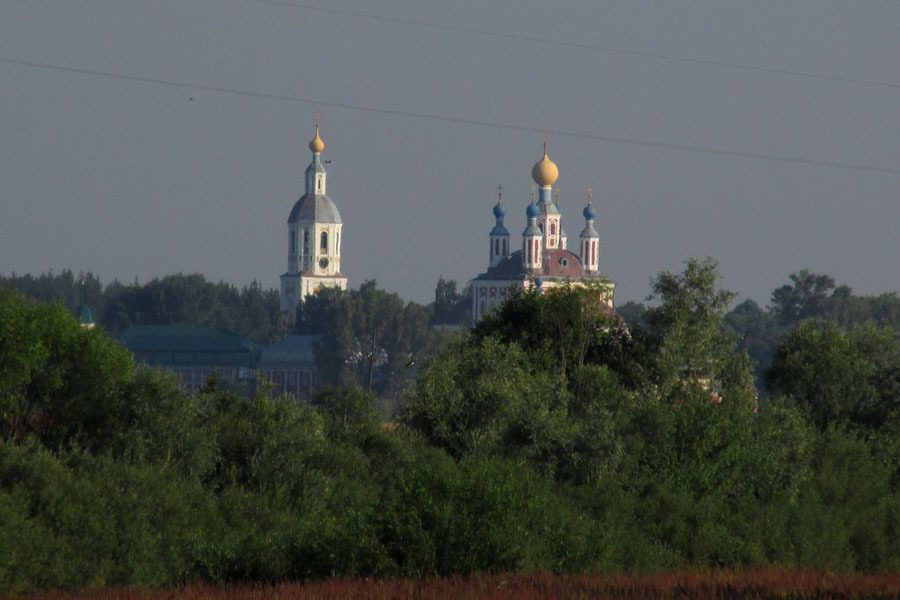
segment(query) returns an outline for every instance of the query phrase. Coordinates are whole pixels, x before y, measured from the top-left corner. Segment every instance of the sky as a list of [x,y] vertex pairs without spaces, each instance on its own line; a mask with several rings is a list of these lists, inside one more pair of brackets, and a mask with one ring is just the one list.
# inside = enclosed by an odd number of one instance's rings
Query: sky
[[317,110],[326,147],[329,195],[343,216],[342,270],[353,288],[370,279],[411,301],[430,302],[439,276],[464,283],[486,269],[497,184],[502,184],[512,245],[518,246],[532,187],[531,167],[541,156],[544,130],[559,171],[560,205],[572,248],[584,222],[581,213],[591,186],[602,248],[600,271],[616,282],[616,303],[646,299],[651,278],[661,270],[679,271],[690,257],[717,259],[724,287],[767,305],[774,289],[800,268],[828,274],[863,295],[900,289],[900,4],[894,0],[836,1],[539,1],[331,0],[3,0],[0,12],[0,274],[92,271],[104,281],[143,282],[172,273],[200,273],[241,287],[255,280],[272,289],[286,268],[287,216],[302,190]]

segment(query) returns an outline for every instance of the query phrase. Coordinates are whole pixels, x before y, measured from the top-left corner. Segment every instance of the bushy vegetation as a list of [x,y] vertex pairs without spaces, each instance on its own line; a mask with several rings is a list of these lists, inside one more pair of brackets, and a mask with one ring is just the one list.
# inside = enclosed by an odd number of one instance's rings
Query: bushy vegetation
[[130,285],[114,280],[104,286],[94,273],[80,273],[77,278],[69,269],[58,274],[48,273],[35,277],[31,275],[0,277],[0,288],[6,287],[15,289],[29,298],[44,302],[60,302],[72,311],[85,300],[95,321],[111,334],[131,325],[164,325],[181,324],[206,325],[232,331],[262,343],[272,342],[289,332],[281,316],[278,290],[264,290],[257,281],[241,288],[222,282],[212,283],[200,274],[177,274],[153,279],[143,284],[136,280]]
[[[750,360],[724,322],[731,295],[717,288],[714,262],[689,260],[683,273],[663,273],[655,280],[651,307],[642,307],[628,331],[599,308],[597,289],[580,288],[518,293],[465,335],[425,362],[405,388],[394,423],[383,424],[362,386],[372,365],[349,371],[347,384],[322,390],[309,406],[262,394],[249,402],[212,382],[198,394],[185,393],[167,373],[141,368],[100,329],[82,330],[64,306],[34,303],[7,289],[0,296],[0,591],[111,586],[164,586],[195,582],[273,582],[334,577],[423,577],[484,572],[629,573],[784,565],[847,572],[885,572],[900,569],[900,355],[894,328],[805,319],[784,335],[766,377],[774,396],[757,401]],[[366,307],[392,301],[371,286],[348,300],[348,320],[369,318],[369,339],[404,325],[365,315]]]

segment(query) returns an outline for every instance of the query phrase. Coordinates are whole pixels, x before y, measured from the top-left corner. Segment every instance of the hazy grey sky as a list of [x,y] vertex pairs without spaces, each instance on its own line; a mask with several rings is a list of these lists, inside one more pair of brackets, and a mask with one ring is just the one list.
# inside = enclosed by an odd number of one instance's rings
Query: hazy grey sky
[[[105,282],[195,271],[242,286],[255,279],[272,288],[286,267],[286,218],[301,192],[315,110],[321,110],[330,195],[344,216],[343,270],[354,288],[367,278],[416,301],[429,301],[439,275],[464,282],[485,269],[496,184],[503,183],[508,226],[517,245],[532,184],[529,171],[541,153],[541,129],[583,135],[550,134],[551,156],[559,166],[563,224],[572,240],[580,233],[587,186],[593,186],[602,243],[601,270],[617,282],[617,303],[646,296],[649,278],[662,269],[679,270],[685,258],[711,256],[719,260],[725,286],[764,304],[789,273],[804,268],[829,274],[863,294],[899,289],[900,282],[900,2],[884,1],[534,1],[452,2],[431,0],[321,2],[238,0],[1,0],[0,22],[0,273],[93,270]],[[667,144],[884,169],[855,169],[666,148]],[[25,65],[20,61],[160,81],[156,83]],[[757,67],[741,68],[652,56],[661,55]],[[462,121],[434,120],[401,113],[433,115]],[[628,144],[613,138],[652,142],[659,145]],[[501,129],[465,121],[517,126]]]

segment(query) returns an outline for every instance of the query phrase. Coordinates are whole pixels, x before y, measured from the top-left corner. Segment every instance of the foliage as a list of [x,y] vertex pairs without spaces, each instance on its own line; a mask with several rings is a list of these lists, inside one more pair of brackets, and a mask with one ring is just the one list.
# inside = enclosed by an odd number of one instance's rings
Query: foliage
[[611,327],[619,325],[606,311],[605,290],[601,285],[574,286],[568,284],[542,292],[533,287],[523,290],[512,289],[508,298],[497,310],[485,316],[474,329],[473,336],[478,339],[494,336],[504,343],[514,342],[525,348],[536,365],[546,369],[555,367],[562,379],[584,365],[587,355]]
[[[568,288],[516,294],[476,328],[440,349],[432,312],[367,284],[350,292],[325,289],[302,306],[300,326],[335,328],[318,350],[340,358],[334,375],[346,384],[324,388],[307,406],[263,392],[249,400],[211,381],[198,394],[182,391],[170,375],[139,367],[99,329],[85,331],[62,305],[35,304],[8,290],[0,294],[0,588],[4,593],[111,586],[169,586],[201,581],[270,583],[327,578],[422,577],[447,593],[448,581],[489,581],[492,593],[526,597],[533,590],[515,576],[459,578],[476,572],[639,573],[683,569],[689,574],[645,578],[566,578],[560,591],[586,595],[636,590],[646,597],[703,594],[721,597],[897,595],[882,579],[828,579],[808,572],[730,571],[784,564],[841,572],[886,572],[900,569],[900,427],[897,330],[811,318],[784,332],[770,310],[747,304],[726,315],[730,294],[718,288],[714,262],[689,260],[681,274],[662,273],[654,282],[652,304],[635,308],[627,330],[601,310],[593,289]],[[781,340],[769,373],[773,397],[756,404],[748,358],[733,332],[763,332]],[[397,423],[381,423],[368,387],[371,373],[373,391],[403,396]],[[557,579],[535,574],[545,595]],[[720,568],[710,579],[688,572]],[[456,293],[444,282],[445,299]]]
[[763,394],[767,393],[765,374],[770,367],[777,347],[791,331],[809,319],[816,318],[832,322],[849,331],[871,322],[880,327],[900,328],[900,298],[895,291],[877,296],[856,296],[847,285],[838,285],[832,277],[822,274],[814,274],[805,269],[790,275],[791,285],[784,285],[774,289],[770,305],[764,309],[751,300],[746,300],[725,316],[725,330],[737,336],[740,350],[745,350],[756,364],[755,373],[758,385]]
[[661,273],[652,284],[651,300],[659,301],[658,305],[648,309],[644,314],[650,341],[656,354],[654,381],[663,397],[684,386],[705,382],[721,385],[732,358],[733,339],[722,331],[722,323],[725,311],[736,294],[716,287],[718,276],[716,263],[710,259],[702,261],[692,259],[687,262],[684,274]]
[[879,329],[871,325],[847,331],[830,321],[808,320],[791,332],[778,348],[772,366],[767,374],[767,383],[774,392],[790,396],[805,410],[809,412],[811,420],[821,429],[852,424],[874,428],[878,427],[900,408],[900,348],[895,331],[885,328]]
[[100,331],[84,329],[61,304],[46,305],[31,303],[12,290],[0,290],[0,431],[4,436],[32,432],[50,446],[74,440],[93,446],[104,445],[116,435],[124,407],[121,393],[131,380],[133,362],[130,355]]
[[66,269],[60,275],[46,274],[35,278],[29,275],[21,276],[0,277],[0,288],[9,287],[17,290],[29,298],[43,302],[61,302],[72,312],[82,301],[83,293],[97,323],[110,332],[116,332],[130,325],[166,325],[186,323],[211,326],[231,331],[263,343],[275,341],[286,333],[280,309],[279,293],[275,290],[264,290],[256,281],[240,289],[223,282],[211,283],[201,274],[177,274],[153,279],[145,284],[134,283],[127,285],[115,280],[103,287],[97,277],[90,273],[76,277]]
[[472,293],[471,286],[467,286],[462,292],[457,292],[457,282],[453,280],[446,280],[440,276],[435,289],[435,299],[432,309],[432,323],[467,328],[471,321],[471,313]]
[[393,397],[401,393],[418,370],[414,368],[419,361],[423,362],[451,339],[453,334],[441,328],[432,327],[430,313],[426,308],[412,302],[406,303],[397,295],[376,288],[376,281],[367,281],[357,289],[346,292],[335,288],[323,289],[308,298],[297,309],[297,331],[306,334],[319,334],[321,338],[314,351],[322,383],[333,386],[360,386],[368,392],[381,396]]

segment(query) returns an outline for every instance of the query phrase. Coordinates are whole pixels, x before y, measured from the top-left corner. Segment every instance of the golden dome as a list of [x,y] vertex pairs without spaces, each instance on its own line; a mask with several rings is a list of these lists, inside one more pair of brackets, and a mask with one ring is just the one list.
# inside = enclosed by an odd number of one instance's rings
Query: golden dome
[[310,150],[315,154],[320,154],[324,150],[325,146],[324,142],[321,138],[319,134],[319,129],[317,124],[316,129],[316,133],[314,139],[310,141],[309,146]]
[[537,184],[542,187],[546,187],[551,185],[556,182],[559,176],[559,171],[557,166],[553,161],[549,159],[545,142],[544,149],[544,154],[541,160],[536,163],[532,170],[532,177]]

